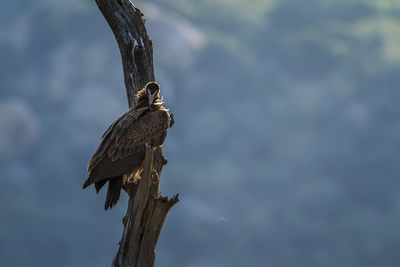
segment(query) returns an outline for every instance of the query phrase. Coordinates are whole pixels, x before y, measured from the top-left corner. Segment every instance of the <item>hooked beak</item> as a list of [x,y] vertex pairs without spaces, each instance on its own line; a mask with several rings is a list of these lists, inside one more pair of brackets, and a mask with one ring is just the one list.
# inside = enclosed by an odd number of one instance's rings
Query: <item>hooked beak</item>
[[149,89],[147,92],[148,93],[148,97],[149,105],[151,105],[153,103],[155,95],[158,93],[156,92],[153,93],[155,94],[151,94]]

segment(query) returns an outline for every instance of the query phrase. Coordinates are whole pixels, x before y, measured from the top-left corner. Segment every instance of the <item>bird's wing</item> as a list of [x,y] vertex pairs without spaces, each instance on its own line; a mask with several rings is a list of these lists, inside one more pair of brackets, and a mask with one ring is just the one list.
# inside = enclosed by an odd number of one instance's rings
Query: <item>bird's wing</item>
[[97,149],[88,165],[88,171],[90,172],[103,158],[107,154],[106,152],[113,143],[114,143],[118,136],[124,135],[127,130],[144,112],[148,110],[148,107],[144,107],[146,108],[132,109],[128,110],[127,112],[122,115],[112,123],[102,136],[102,141]]
[[159,109],[159,110],[147,113],[138,120],[136,120],[127,127],[123,133],[116,135],[114,141],[110,145],[107,151],[108,156],[114,161],[118,159],[122,159],[132,154],[133,153],[146,151],[144,144],[147,143],[153,147],[161,146],[162,144],[159,140],[161,136],[165,135],[166,130],[169,129],[170,117],[166,109]]

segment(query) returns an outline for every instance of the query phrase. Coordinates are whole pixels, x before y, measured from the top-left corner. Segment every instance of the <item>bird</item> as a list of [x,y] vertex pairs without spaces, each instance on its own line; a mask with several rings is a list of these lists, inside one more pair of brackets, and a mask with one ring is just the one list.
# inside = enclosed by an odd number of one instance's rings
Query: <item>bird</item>
[[137,183],[140,178],[140,174],[143,170],[146,147],[157,148],[163,146],[167,133],[168,128],[173,124],[173,115],[161,105],[165,102],[159,97],[160,87],[156,81],[150,81],[143,88],[136,93],[136,104],[114,121],[104,133],[100,144],[90,161],[87,168],[89,175],[83,185],[83,189],[94,183],[97,194],[108,181],[108,188],[104,208],[105,210],[110,209],[115,206],[119,199],[122,186],[130,182]]

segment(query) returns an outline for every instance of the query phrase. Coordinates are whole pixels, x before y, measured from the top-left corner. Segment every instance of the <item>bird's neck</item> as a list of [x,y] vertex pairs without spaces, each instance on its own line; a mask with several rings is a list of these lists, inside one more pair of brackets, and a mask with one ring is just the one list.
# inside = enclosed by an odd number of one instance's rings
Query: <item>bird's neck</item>
[[141,101],[137,102],[137,103],[134,107],[134,109],[143,108],[149,106],[147,105],[149,104],[144,101]]
[[150,110],[154,110],[152,111],[160,109],[161,106],[156,104],[152,104],[149,106]]

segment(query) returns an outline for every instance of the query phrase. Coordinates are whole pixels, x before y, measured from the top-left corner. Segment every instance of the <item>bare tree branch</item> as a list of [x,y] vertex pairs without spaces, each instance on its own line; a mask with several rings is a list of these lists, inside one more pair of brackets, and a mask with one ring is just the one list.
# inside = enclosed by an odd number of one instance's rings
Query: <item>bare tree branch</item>
[[[150,267],[154,266],[156,244],[165,219],[171,207],[179,201],[178,194],[171,199],[160,196],[159,187],[162,169],[167,162],[161,148],[154,150],[149,147],[146,151],[144,170],[138,185],[130,185],[124,188],[130,196],[126,215],[123,220],[124,229],[117,253],[113,261],[113,267]],[[152,42],[147,33],[142,13],[128,0],[96,0],[97,5],[107,21],[117,40],[122,59],[125,83],[129,107],[135,104],[135,95],[147,82],[154,81],[153,56],[153,49]]]
[[153,49],[152,42],[147,33],[142,13],[128,0],[96,0],[97,5],[105,18],[114,34],[120,49],[123,66],[125,82],[129,105],[130,106],[134,105],[135,101],[135,93],[139,90],[149,81],[154,81],[153,58]]

